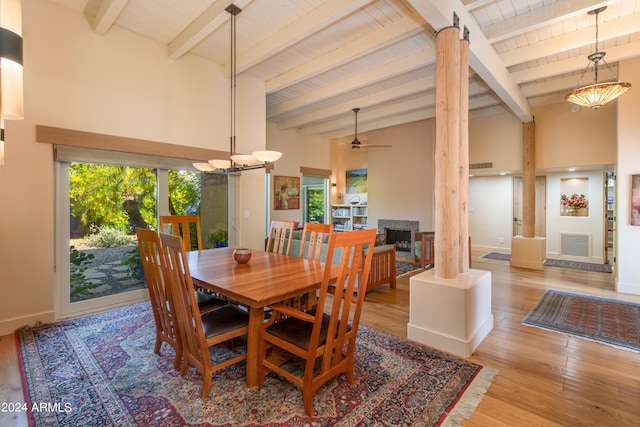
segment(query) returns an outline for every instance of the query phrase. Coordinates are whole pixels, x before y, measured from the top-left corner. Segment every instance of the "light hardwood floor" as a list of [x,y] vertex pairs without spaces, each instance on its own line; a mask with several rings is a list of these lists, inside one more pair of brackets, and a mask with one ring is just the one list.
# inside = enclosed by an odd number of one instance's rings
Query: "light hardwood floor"
[[[543,272],[511,268],[508,262],[482,259],[474,252],[473,268],[492,272],[492,310],[494,317],[494,327],[469,360],[500,371],[472,417],[464,422],[464,426],[640,426],[640,354],[615,349],[604,345],[520,325],[521,320],[537,302],[545,289],[550,288],[640,302],[640,297],[614,293],[612,274],[547,267]],[[409,314],[409,275],[399,278],[397,290],[383,286],[368,292],[362,323],[405,337]],[[13,402],[23,397],[14,335],[0,336],[0,402]],[[14,414],[0,413],[0,426],[26,426],[26,417]]]

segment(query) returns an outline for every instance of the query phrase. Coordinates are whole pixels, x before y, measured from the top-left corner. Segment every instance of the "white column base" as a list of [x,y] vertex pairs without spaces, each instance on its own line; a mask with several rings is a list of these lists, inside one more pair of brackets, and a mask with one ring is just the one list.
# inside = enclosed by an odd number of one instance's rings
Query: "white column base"
[[544,270],[545,250],[545,245],[546,239],[543,237],[537,237],[529,238],[521,236],[513,236],[512,241],[511,259],[510,266],[538,270]]
[[466,358],[470,356],[477,347],[493,328],[493,316],[491,312],[491,273],[471,268],[468,273],[462,274],[456,279],[435,278],[433,268],[410,278],[410,316],[407,331],[408,338],[447,352]]

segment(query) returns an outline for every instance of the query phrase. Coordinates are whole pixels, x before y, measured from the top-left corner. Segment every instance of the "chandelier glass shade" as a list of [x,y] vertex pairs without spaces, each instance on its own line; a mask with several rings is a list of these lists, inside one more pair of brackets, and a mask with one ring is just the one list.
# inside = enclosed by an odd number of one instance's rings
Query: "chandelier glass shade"
[[230,144],[229,159],[214,159],[207,162],[193,163],[193,166],[200,171],[207,172],[227,173],[264,168],[268,170],[272,169],[273,163],[282,156],[282,152],[263,150],[259,151],[255,151],[250,154],[241,154],[236,151],[236,138],[235,134],[236,114],[236,84],[237,80],[236,57],[236,17],[242,10],[233,4],[231,4],[225,9],[231,16],[231,111]]
[[[632,87],[630,83],[620,81],[611,68],[604,59],[606,52],[598,51],[598,14],[608,8],[605,6],[588,12],[589,15],[596,14],[596,34],[595,53],[590,54],[588,57],[589,62],[583,72],[574,90],[565,96],[565,100],[577,105],[591,108],[596,110],[602,106],[610,102],[629,90]],[[601,60],[614,77],[612,81],[598,82],[598,73]],[[594,80],[593,84],[579,87],[581,81],[591,64],[593,64],[594,74]]]

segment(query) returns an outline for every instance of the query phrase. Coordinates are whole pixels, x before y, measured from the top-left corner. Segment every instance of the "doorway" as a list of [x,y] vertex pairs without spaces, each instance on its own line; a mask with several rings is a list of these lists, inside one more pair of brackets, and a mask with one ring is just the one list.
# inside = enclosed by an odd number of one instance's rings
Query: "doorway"
[[[546,176],[536,176],[535,183],[535,237],[546,237]],[[523,184],[521,175],[513,177],[512,190],[513,188],[513,236],[522,235],[523,201]]]

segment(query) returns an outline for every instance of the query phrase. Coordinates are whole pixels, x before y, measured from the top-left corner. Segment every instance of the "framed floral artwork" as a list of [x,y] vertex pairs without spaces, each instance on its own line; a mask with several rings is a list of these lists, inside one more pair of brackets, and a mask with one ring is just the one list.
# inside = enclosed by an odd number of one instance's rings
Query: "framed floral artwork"
[[283,210],[300,209],[300,177],[276,176],[274,178],[274,210]]
[[560,198],[560,216],[588,216],[589,203],[588,194],[588,189],[589,183],[588,178],[568,178],[566,179],[561,179],[560,186],[561,193]]
[[634,226],[640,226],[640,175],[632,175],[631,186],[631,217],[630,224]]

